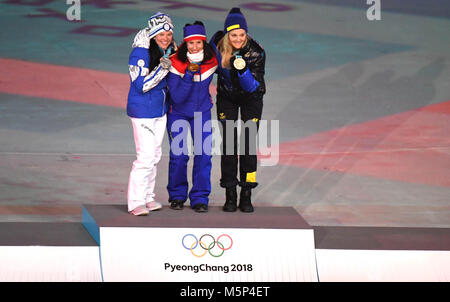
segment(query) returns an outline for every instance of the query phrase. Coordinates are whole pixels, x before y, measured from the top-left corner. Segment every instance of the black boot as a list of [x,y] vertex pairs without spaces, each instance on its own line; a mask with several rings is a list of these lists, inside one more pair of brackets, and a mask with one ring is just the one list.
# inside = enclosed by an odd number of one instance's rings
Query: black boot
[[209,212],[208,211],[208,206],[207,204],[199,203],[197,204],[192,208],[196,211],[194,212],[203,213]]
[[223,207],[223,211],[228,212],[235,212],[237,209],[237,193],[235,185],[234,187],[232,187],[226,188],[226,201]]
[[180,200],[169,200],[170,204],[170,209],[178,210],[182,210],[184,207],[184,202],[186,201]]
[[240,194],[240,198],[239,209],[243,212],[249,213],[254,211],[254,209],[251,203],[251,188],[248,188],[242,187]]

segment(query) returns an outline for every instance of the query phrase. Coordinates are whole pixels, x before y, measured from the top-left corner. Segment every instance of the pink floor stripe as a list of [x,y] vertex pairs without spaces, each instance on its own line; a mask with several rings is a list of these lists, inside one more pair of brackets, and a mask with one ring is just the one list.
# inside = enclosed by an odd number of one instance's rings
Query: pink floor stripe
[[385,117],[316,134],[300,139],[282,143],[279,147],[279,163],[283,165],[294,166],[326,172],[328,171],[361,175],[400,181],[430,185],[450,187],[450,101],[440,103]]
[[[2,68],[0,75],[0,92],[14,94],[45,98],[64,101],[69,101],[122,108],[126,107],[128,91],[130,82],[128,74],[101,71],[97,70],[55,65],[11,59],[0,58],[0,65]],[[210,90],[213,95],[215,94],[215,87],[211,85]]]
[[0,58],[0,65],[5,72],[0,73],[0,92],[52,99],[85,103],[124,108],[126,105],[129,81],[129,76],[124,74],[72,67],[54,65],[30,62],[21,60],[7,59]]

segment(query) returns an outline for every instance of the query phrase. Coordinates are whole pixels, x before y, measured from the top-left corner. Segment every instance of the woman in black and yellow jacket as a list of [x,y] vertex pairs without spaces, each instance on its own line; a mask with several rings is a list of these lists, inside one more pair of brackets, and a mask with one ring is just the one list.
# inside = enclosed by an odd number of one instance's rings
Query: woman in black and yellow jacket
[[[215,49],[218,61],[217,100],[217,110],[218,118],[222,125],[223,134],[221,162],[221,176],[220,185],[226,189],[226,200],[223,210],[227,212],[233,212],[237,210],[237,195],[236,186],[241,185],[239,208],[242,212],[254,212],[251,200],[251,190],[257,186],[256,177],[257,164],[256,145],[256,138],[263,107],[263,96],[266,90],[264,78],[266,57],[264,49],[253,39],[247,33],[247,23],[239,8],[232,8],[225,21],[224,30],[216,33],[211,39],[210,44]],[[237,143],[237,130],[235,126],[233,133],[227,135],[227,123],[236,123],[240,111],[240,118],[246,125],[245,130],[240,137],[244,136],[245,148],[238,156]],[[226,144],[233,143],[232,149]],[[239,181],[238,178],[238,163],[239,165]],[[228,136],[233,138],[227,141]]]

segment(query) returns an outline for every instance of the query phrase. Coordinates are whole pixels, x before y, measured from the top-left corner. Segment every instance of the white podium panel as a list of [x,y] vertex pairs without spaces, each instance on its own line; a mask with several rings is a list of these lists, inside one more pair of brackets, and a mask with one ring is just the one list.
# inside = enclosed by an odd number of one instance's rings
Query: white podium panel
[[316,253],[318,270],[321,282],[450,282],[450,251],[424,251],[402,250],[329,250],[317,249]]
[[300,281],[317,281],[312,230],[252,229],[175,228],[126,228],[100,227],[101,255],[104,281],[193,281],[242,282],[253,281],[257,282]]
[[102,282],[99,260],[99,248],[93,246],[89,247],[59,246],[0,246],[0,282]]
[[450,229],[438,228],[361,227],[360,227],[314,227],[315,236],[317,267],[320,282],[427,282],[450,281]]
[[224,213],[218,208],[210,207],[210,212],[199,214],[187,208],[182,211],[176,211],[165,208],[157,212],[151,212],[149,216],[134,217],[127,213],[124,206],[91,206],[83,208],[83,222],[93,236],[100,242],[101,260],[104,281],[119,282],[123,281],[140,282],[186,281],[195,282],[257,282],[318,281],[315,257],[313,229],[291,208],[257,208],[255,213],[250,214],[240,213]]
[[44,223],[6,222],[0,224],[0,282],[102,282],[99,247],[82,225],[74,223]]

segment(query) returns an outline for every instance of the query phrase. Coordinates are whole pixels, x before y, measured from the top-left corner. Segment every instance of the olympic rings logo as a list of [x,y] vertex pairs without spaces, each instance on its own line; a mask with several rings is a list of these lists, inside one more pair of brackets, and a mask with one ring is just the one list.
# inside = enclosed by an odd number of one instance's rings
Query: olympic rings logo
[[233,241],[231,237],[227,234],[222,234],[216,238],[210,234],[203,234],[199,239],[193,234],[185,234],[182,239],[182,246],[186,249],[190,251],[194,256],[200,258],[204,256],[208,253],[214,257],[221,257],[225,251],[230,249],[233,245]]

